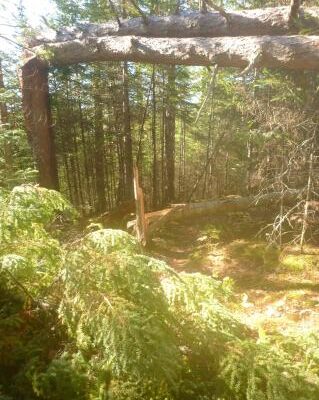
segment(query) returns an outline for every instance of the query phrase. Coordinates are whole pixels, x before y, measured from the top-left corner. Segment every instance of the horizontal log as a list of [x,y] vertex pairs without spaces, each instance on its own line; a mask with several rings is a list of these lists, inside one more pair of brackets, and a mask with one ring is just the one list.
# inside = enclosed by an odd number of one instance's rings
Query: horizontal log
[[[278,35],[286,35],[291,33],[289,20],[291,7],[274,7],[270,8],[227,12],[227,19],[217,11],[204,13],[198,12],[190,12],[167,16],[148,16],[146,25],[142,18],[134,18],[121,21],[121,25],[114,21],[102,24],[84,23],[79,23],[77,26],[61,28],[57,31],[50,30],[45,34],[39,35],[31,39],[29,45],[33,46],[46,43],[70,41],[71,40],[82,40],[89,37],[118,36],[130,36],[128,35],[151,37],[209,37],[232,36]],[[301,8],[299,13],[298,26],[309,31],[319,29],[319,7],[312,8]]]
[[231,67],[246,68],[247,66],[277,68],[284,68],[292,70],[319,70],[319,36],[307,36],[295,35],[293,36],[270,36],[203,38],[152,38],[128,36],[119,37],[117,36],[91,37],[81,40],[77,39],[65,42],[53,43],[35,47],[34,50],[46,65],[62,66],[85,62],[110,61],[127,61],[160,64],[196,65],[207,66],[215,64],[221,67]]
[[[247,197],[231,196],[224,199],[210,200],[202,202],[174,205],[170,208],[165,209],[145,214],[145,217],[147,225],[147,239],[148,241],[166,224],[171,221],[186,220],[203,216],[225,214],[231,212],[237,212],[246,211],[252,208],[259,207],[273,208],[277,206],[281,199],[285,205],[291,205],[295,203],[301,192],[296,190],[291,190],[283,193],[275,192],[262,195]],[[130,221],[127,228],[131,229],[135,227],[137,221]]]

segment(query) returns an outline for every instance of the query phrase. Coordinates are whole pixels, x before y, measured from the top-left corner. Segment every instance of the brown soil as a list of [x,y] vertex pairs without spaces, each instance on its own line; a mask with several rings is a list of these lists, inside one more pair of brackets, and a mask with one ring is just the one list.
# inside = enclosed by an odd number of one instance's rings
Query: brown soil
[[300,255],[297,248],[288,248],[282,253],[255,238],[255,221],[235,215],[222,220],[204,220],[192,221],[187,224],[172,223],[164,228],[154,240],[150,250],[154,256],[164,259],[176,270],[190,272],[199,272],[217,277],[221,279],[228,277],[233,280],[235,294],[238,300],[242,305],[240,315],[248,324],[260,329],[275,330],[282,332],[296,331],[305,332],[319,328],[319,258],[318,249],[314,249],[315,255],[308,256]]

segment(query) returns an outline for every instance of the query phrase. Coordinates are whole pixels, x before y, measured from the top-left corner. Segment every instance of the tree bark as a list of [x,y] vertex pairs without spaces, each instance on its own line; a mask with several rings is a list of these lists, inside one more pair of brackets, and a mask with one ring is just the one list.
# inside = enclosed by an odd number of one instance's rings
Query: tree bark
[[35,58],[21,66],[21,83],[23,107],[26,127],[30,144],[34,152],[39,173],[39,185],[57,190],[59,189],[58,176],[54,139],[51,120],[51,113],[49,101],[48,76],[48,71],[41,61]]
[[[59,66],[75,64],[81,62],[106,61],[128,61],[161,64],[201,65],[208,66],[215,64],[221,67],[236,67],[240,68],[255,67],[284,68],[292,70],[319,70],[319,36],[307,36],[295,35],[293,36],[229,37],[217,38],[152,38],[127,36],[121,37],[112,36],[104,37],[91,37],[85,40],[77,40],[65,42],[48,44],[33,49],[41,54],[45,51],[51,54],[50,60],[46,60],[48,66],[52,65]],[[29,63],[37,63],[33,55],[30,60],[25,64],[24,69],[28,68]]]
[[[102,24],[85,23],[81,23],[73,27],[61,28],[56,32],[50,30],[50,36],[40,35],[31,39],[29,45],[33,46],[46,43],[71,41],[74,40],[81,40],[92,37],[115,36],[125,36],[130,35],[150,37],[209,37],[232,36],[277,35],[285,35],[291,33],[291,7],[275,7],[270,8],[236,11],[231,11],[227,12],[228,20],[218,11],[204,13],[195,11],[167,16],[147,16],[148,23],[146,25],[142,18],[135,18],[123,20],[120,25],[115,21]],[[319,26],[319,7],[314,7],[310,8],[300,8],[298,11],[298,25],[308,31],[317,30]]]

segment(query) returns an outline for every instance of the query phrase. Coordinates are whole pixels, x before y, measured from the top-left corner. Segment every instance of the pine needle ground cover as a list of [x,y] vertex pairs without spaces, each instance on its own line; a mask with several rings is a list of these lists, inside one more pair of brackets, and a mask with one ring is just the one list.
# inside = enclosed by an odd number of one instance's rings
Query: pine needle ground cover
[[104,229],[78,235],[76,241],[62,243],[61,220],[71,225],[76,218],[74,210],[58,193],[32,186],[18,186],[11,192],[1,192],[0,231],[1,236],[0,249],[0,399],[37,399],[96,400],[100,399],[223,400],[317,400],[319,396],[319,362],[318,335],[310,333],[306,336],[267,335],[264,331],[254,331],[239,316],[228,279],[220,280],[199,273],[175,272],[164,262],[145,255],[134,238],[124,231]]

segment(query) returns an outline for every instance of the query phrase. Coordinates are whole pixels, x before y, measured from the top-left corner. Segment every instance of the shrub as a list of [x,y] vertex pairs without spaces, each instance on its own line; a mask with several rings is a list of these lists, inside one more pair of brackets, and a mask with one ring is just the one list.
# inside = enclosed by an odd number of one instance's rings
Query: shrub
[[143,254],[136,240],[126,232],[104,229],[89,233],[66,247],[53,236],[52,224],[57,214],[74,215],[74,211],[58,193],[24,185],[1,195],[0,227],[1,231],[0,254],[1,259],[0,282],[0,399],[81,400],[152,400],[317,400],[319,396],[319,370],[318,335],[303,337],[260,337],[236,316],[236,308],[229,283],[200,274],[176,273],[163,262]]

